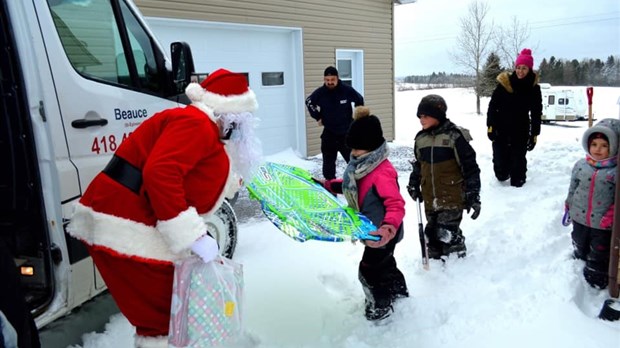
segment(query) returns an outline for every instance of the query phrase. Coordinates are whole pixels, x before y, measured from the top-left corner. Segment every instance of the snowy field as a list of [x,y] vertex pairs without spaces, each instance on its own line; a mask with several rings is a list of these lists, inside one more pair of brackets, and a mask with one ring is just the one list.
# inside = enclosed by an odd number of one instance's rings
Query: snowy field
[[[300,347],[359,348],[382,347],[522,348],[526,347],[599,348],[620,347],[620,322],[608,322],[597,319],[602,303],[609,296],[607,290],[593,290],[581,277],[583,262],[571,259],[571,228],[560,224],[572,166],[585,153],[581,146],[581,137],[588,124],[584,121],[543,125],[536,148],[528,154],[527,183],[520,189],[495,181],[492,169],[491,143],[486,136],[486,116],[475,115],[475,97],[469,89],[440,89],[422,91],[396,92],[396,140],[390,144],[392,161],[399,171],[401,190],[406,200],[405,239],[396,247],[396,259],[407,280],[411,298],[397,301],[393,316],[380,325],[368,322],[363,315],[363,293],[357,278],[357,268],[363,249],[361,244],[293,241],[260,216],[240,225],[239,242],[234,259],[244,265],[246,346],[259,348]],[[421,129],[415,113],[420,99],[431,92],[442,95],[448,103],[448,118],[471,131],[481,173],[481,216],[475,221],[465,216],[461,227],[467,239],[468,255],[463,259],[449,259],[446,264],[431,259],[430,272],[422,269],[416,206],[406,193],[414,135]],[[133,329],[122,314],[111,317],[104,333],[89,333],[84,336],[84,348],[129,347],[133,345]],[[608,117],[617,118],[620,88],[594,88],[594,114],[597,119]],[[293,164],[320,174],[320,158],[302,159],[289,150],[269,157],[270,161]],[[486,97],[481,103],[484,115],[489,101]],[[338,174],[342,174],[344,162],[340,162]]]

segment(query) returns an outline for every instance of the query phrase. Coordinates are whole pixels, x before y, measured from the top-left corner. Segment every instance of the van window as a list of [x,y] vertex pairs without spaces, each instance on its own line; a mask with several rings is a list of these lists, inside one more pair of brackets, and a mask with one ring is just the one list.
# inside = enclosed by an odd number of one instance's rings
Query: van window
[[558,104],[561,105],[566,105],[568,104],[568,100],[564,98],[559,98],[558,100]]
[[85,77],[104,81],[118,85],[149,90],[156,92],[162,88],[157,73],[157,65],[150,38],[124,2],[119,2],[127,29],[131,54],[134,58],[138,79],[132,80],[127,59],[128,54],[123,45],[123,40],[118,27],[116,18],[109,0],[97,0],[83,1],[79,0],[57,1],[48,0],[56,28],[66,54],[69,60],[76,71]]
[[550,105],[554,105],[555,103],[555,96],[553,95],[549,95],[548,98],[548,104]]

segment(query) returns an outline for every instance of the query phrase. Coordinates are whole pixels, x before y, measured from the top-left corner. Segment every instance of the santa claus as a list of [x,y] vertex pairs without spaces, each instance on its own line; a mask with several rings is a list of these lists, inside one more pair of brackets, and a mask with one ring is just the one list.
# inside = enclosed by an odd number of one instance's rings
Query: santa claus
[[221,68],[210,74],[201,84],[191,83],[185,91],[192,102],[189,106],[169,109],[159,112],[143,122],[119,148],[106,168],[93,180],[76,206],[68,232],[85,243],[111,294],[122,312],[136,329],[136,347],[167,347],[171,296],[174,268],[173,262],[189,256],[193,252],[209,263],[218,253],[217,242],[209,235],[203,217],[216,211],[229,191],[238,188],[238,179],[233,173],[239,173],[247,177],[258,160],[260,145],[253,134],[254,118],[252,114],[257,108],[256,98],[245,76]]

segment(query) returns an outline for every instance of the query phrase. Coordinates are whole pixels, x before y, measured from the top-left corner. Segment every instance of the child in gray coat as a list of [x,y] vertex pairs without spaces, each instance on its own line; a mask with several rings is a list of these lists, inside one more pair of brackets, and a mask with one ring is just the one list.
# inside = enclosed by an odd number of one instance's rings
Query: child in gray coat
[[607,287],[611,237],[613,221],[618,143],[620,131],[620,120],[612,119],[604,119],[585,131],[582,140],[582,144],[587,153],[585,157],[577,161],[573,168],[565,207],[569,213],[573,223],[572,240],[575,258],[586,261],[583,271],[586,281],[593,287],[602,289]]

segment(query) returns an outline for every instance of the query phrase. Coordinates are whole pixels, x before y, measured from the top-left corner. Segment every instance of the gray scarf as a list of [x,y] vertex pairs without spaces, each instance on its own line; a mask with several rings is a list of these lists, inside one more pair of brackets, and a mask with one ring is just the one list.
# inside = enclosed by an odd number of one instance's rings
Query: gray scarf
[[381,146],[374,150],[356,158],[352,156],[345,170],[343,177],[343,193],[349,206],[359,212],[357,181],[364,177],[375,169],[383,161],[388,158],[388,153],[387,142],[383,142]]

